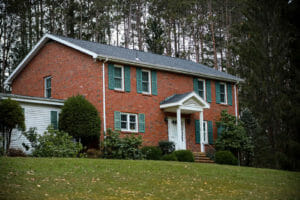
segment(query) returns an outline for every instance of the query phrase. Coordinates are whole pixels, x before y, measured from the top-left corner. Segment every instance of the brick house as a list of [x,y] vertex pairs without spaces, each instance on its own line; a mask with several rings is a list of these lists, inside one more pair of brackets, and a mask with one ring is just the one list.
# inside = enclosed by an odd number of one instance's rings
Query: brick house
[[221,110],[226,109],[232,115],[238,116],[238,93],[237,85],[242,79],[191,61],[118,47],[53,35],[46,34],[36,45],[13,72],[6,81],[6,85],[10,85],[12,89],[12,94],[18,95],[56,99],[64,99],[79,94],[83,95],[98,109],[102,122],[102,128],[104,132],[109,128],[120,131],[122,134],[137,133],[143,136],[144,145],[157,145],[160,140],[173,140],[177,149],[187,149],[197,152],[202,152],[217,139],[218,131],[216,123],[219,119]]

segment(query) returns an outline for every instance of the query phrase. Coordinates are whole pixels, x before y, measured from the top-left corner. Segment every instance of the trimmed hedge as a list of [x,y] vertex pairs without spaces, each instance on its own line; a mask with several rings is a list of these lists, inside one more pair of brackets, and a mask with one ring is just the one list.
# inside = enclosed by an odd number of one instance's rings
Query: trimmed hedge
[[174,151],[173,153],[177,158],[178,161],[183,162],[194,162],[194,158],[193,153],[189,150],[176,150],[178,151]]
[[146,159],[151,160],[160,160],[162,156],[162,152],[160,148],[156,146],[144,146],[141,150]]
[[217,153],[216,151],[215,158],[215,162],[219,164],[238,165],[238,161],[236,157],[229,151],[218,151]]
[[178,161],[178,160],[175,154],[171,153],[172,154],[165,154],[162,158],[162,160],[169,161]]
[[159,143],[159,147],[161,150],[163,154],[163,155],[172,153],[175,149],[175,145],[174,142],[168,141],[160,141]]

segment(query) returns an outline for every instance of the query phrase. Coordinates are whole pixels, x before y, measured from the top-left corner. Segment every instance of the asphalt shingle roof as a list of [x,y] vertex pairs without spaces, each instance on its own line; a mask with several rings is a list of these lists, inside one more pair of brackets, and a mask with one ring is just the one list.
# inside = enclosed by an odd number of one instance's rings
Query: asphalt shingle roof
[[127,60],[137,62],[137,61],[146,63],[154,65],[159,65],[166,66],[172,69],[195,73],[199,73],[205,75],[212,76],[218,78],[234,81],[241,81],[242,79],[224,72],[219,71],[204,65],[187,60],[166,56],[151,53],[119,47],[81,40],[60,36],[54,35],[62,40],[64,40],[73,44],[102,56],[113,57]]
[[166,98],[166,99],[161,102],[160,101],[160,105],[166,104],[173,103],[177,102],[183,99],[187,96],[193,92],[187,92],[189,93],[179,94],[175,94]]

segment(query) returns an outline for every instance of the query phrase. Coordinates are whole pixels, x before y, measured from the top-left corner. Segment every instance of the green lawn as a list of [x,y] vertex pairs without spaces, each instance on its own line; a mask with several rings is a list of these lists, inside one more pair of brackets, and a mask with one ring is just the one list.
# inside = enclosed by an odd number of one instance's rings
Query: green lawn
[[211,164],[185,163],[157,161],[108,160],[101,159],[45,158],[0,158],[0,199],[118,199],[178,199],[182,200],[187,199],[300,199],[300,173],[266,169],[262,169]]

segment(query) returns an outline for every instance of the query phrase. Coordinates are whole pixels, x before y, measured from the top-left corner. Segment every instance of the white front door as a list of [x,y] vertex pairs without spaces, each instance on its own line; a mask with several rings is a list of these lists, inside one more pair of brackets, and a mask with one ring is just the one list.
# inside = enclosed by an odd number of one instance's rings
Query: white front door
[[174,142],[176,151],[177,150],[182,149],[186,150],[186,142],[185,125],[185,121],[182,117],[181,122],[181,132],[179,135],[177,132],[177,122],[176,118],[168,118],[168,131],[169,141],[170,141]]

